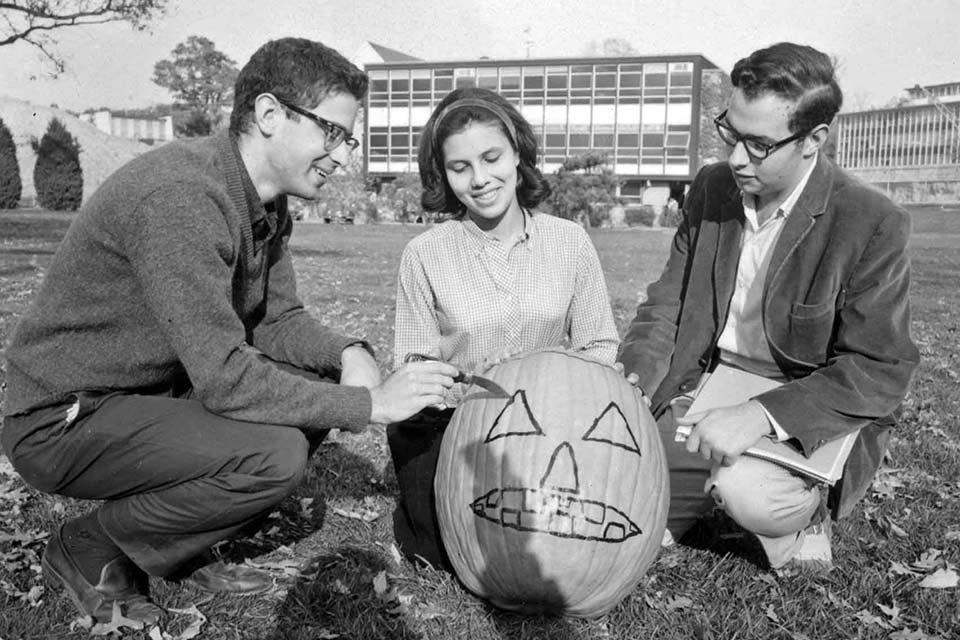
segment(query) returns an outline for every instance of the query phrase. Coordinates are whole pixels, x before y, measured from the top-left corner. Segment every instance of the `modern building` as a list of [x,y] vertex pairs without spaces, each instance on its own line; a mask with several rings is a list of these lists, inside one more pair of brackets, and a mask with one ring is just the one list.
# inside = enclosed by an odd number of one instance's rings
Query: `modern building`
[[369,175],[389,180],[402,173],[417,172],[417,149],[421,130],[435,106],[449,92],[457,87],[475,86],[493,89],[515,104],[532,125],[540,143],[540,169],[545,173],[555,172],[567,158],[595,150],[607,152],[609,164],[621,179],[621,198],[639,203],[652,186],[664,202],[671,187],[683,189],[703,163],[722,157],[723,149],[711,122],[724,98],[727,84],[726,74],[700,54],[599,58],[486,59],[431,62],[413,59],[405,54],[370,43],[367,60],[362,60],[371,81],[364,119],[364,168]]
[[174,136],[173,120],[171,116],[156,118],[131,118],[114,115],[111,111],[105,109],[78,114],[78,118],[82,121],[89,122],[102,131],[111,135],[136,140],[150,144],[166,142],[173,140]]
[[929,202],[951,203],[960,202],[960,82],[906,88],[906,97],[896,107],[839,114],[837,118],[837,135],[836,162],[863,180],[881,189],[898,202],[911,203]]

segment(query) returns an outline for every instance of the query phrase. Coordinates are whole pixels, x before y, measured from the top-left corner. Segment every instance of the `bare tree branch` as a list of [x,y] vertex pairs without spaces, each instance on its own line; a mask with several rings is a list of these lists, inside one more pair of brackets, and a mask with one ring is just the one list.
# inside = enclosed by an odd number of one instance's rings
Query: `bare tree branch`
[[23,42],[32,46],[55,65],[57,72],[63,71],[64,61],[54,52],[55,40],[50,34],[54,31],[66,27],[86,26],[125,21],[138,30],[145,29],[148,22],[164,12],[168,0],[15,0],[0,2],[0,46]]

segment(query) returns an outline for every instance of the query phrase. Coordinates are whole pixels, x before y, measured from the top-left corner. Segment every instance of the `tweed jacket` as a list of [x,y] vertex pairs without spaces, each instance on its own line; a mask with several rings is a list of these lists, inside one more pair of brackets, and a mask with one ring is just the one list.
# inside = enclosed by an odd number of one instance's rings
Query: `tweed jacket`
[[[910,230],[909,215],[879,193],[854,180],[821,154],[773,249],[763,291],[762,314],[768,347],[787,383],[756,398],[789,434],[797,439],[808,455],[828,440],[861,428],[840,482],[831,490],[830,505],[835,517],[843,516],[865,492],[884,454],[889,436],[920,355],[910,336],[909,261],[906,251]],[[683,219],[675,235],[667,264],[660,278],[650,286],[624,338],[619,357],[627,373],[637,372],[641,387],[652,395],[652,410],[659,416],[672,398],[693,389],[701,375],[717,363],[717,341],[724,327],[735,284],[744,218],[742,196],[726,162],[704,167],[695,178],[685,202]]]

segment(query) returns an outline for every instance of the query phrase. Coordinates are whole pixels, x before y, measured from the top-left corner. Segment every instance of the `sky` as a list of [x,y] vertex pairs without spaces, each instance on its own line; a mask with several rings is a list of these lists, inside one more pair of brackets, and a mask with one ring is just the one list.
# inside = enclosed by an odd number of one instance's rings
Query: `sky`
[[592,44],[611,37],[628,41],[641,55],[701,54],[725,71],[751,51],[784,40],[811,45],[837,58],[839,81],[846,97],[845,111],[884,105],[915,84],[936,84],[960,80],[960,0],[333,0],[171,0],[165,16],[153,22],[149,32],[135,32],[126,23],[68,28],[52,32],[58,41],[55,49],[67,62],[67,70],[56,78],[49,78],[50,66],[35,49],[21,43],[0,47],[0,95],[77,111],[97,107],[128,109],[172,102],[171,94],[151,82],[153,66],[190,35],[204,35],[241,67],[261,44],[276,37],[295,36],[319,40],[351,57],[366,40],[427,60],[449,61],[481,58],[571,57],[583,55]]

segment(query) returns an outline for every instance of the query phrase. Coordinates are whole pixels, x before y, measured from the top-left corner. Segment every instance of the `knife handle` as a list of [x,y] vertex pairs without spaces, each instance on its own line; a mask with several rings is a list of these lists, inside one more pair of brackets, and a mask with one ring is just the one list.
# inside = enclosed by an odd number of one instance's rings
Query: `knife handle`
[[[408,353],[404,358],[404,362],[432,361],[445,362],[438,357],[419,353]],[[458,368],[458,374],[453,379],[455,383],[463,382],[468,384],[472,383],[472,375],[467,374]]]

